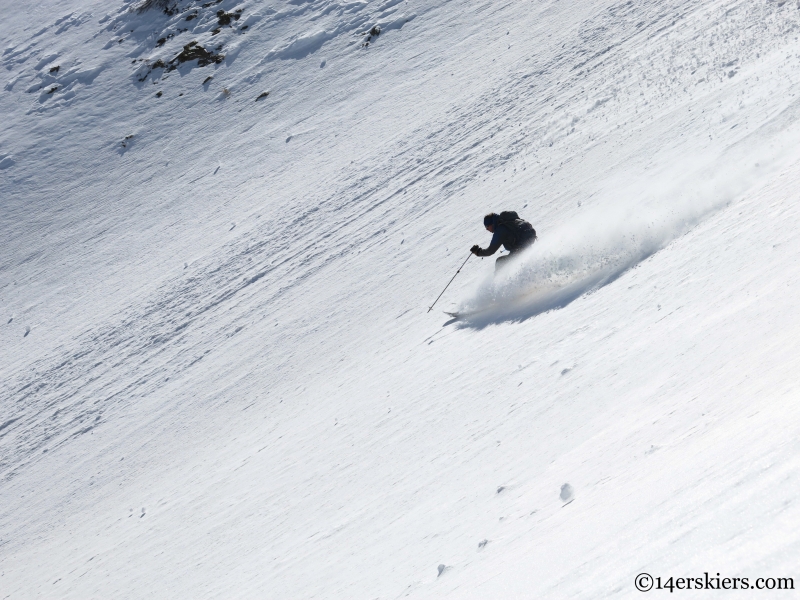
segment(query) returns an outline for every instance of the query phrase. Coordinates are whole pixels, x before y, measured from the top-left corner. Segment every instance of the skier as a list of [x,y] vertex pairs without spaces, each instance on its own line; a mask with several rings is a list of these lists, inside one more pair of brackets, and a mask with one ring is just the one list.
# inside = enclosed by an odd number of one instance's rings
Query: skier
[[496,261],[496,272],[505,265],[509,259],[535,242],[537,238],[536,233],[531,224],[520,218],[515,211],[504,211],[499,214],[493,213],[487,214],[484,218],[484,227],[493,234],[490,245],[485,250],[476,244],[471,249],[472,253],[481,257],[493,255],[502,244],[509,253],[505,256],[500,256]]

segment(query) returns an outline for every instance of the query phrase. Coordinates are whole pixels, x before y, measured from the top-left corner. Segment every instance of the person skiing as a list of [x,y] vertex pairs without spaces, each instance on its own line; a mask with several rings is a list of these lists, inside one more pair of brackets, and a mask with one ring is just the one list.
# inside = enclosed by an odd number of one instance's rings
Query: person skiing
[[484,226],[493,236],[489,246],[485,250],[476,244],[471,248],[471,252],[479,257],[492,256],[502,244],[509,253],[505,256],[501,256],[497,259],[495,268],[496,272],[507,263],[509,259],[534,243],[537,238],[536,232],[530,223],[520,218],[515,211],[504,211],[499,214],[489,213],[484,218]]

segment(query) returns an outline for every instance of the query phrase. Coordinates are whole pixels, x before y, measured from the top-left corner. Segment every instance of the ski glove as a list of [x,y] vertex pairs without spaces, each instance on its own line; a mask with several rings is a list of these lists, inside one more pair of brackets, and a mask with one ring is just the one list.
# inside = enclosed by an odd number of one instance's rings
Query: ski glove
[[481,250],[480,246],[476,244],[477,245],[472,246],[471,250],[470,250],[473,254],[478,255]]

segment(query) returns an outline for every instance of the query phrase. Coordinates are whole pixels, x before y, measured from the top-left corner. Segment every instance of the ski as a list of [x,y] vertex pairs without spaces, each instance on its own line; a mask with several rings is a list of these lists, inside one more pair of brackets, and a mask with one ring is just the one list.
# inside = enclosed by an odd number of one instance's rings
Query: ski
[[469,317],[476,314],[481,311],[473,312],[454,312],[442,311],[447,315],[455,319],[461,319]]

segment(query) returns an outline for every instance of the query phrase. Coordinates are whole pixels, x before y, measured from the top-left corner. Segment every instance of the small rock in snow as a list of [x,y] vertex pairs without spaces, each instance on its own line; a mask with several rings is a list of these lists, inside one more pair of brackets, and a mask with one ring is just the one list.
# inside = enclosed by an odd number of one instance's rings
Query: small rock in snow
[[449,567],[443,564],[439,564],[441,565],[438,565],[438,573],[437,577],[441,576]]
[[26,326],[24,335],[23,336],[23,337],[27,337],[29,334],[31,330],[31,328],[30,326]]
[[568,483],[566,483],[561,486],[560,499],[566,503],[571,502],[574,498],[574,488]]
[[480,542],[479,541],[478,548],[480,549],[484,548],[488,543],[488,539],[485,539]]

